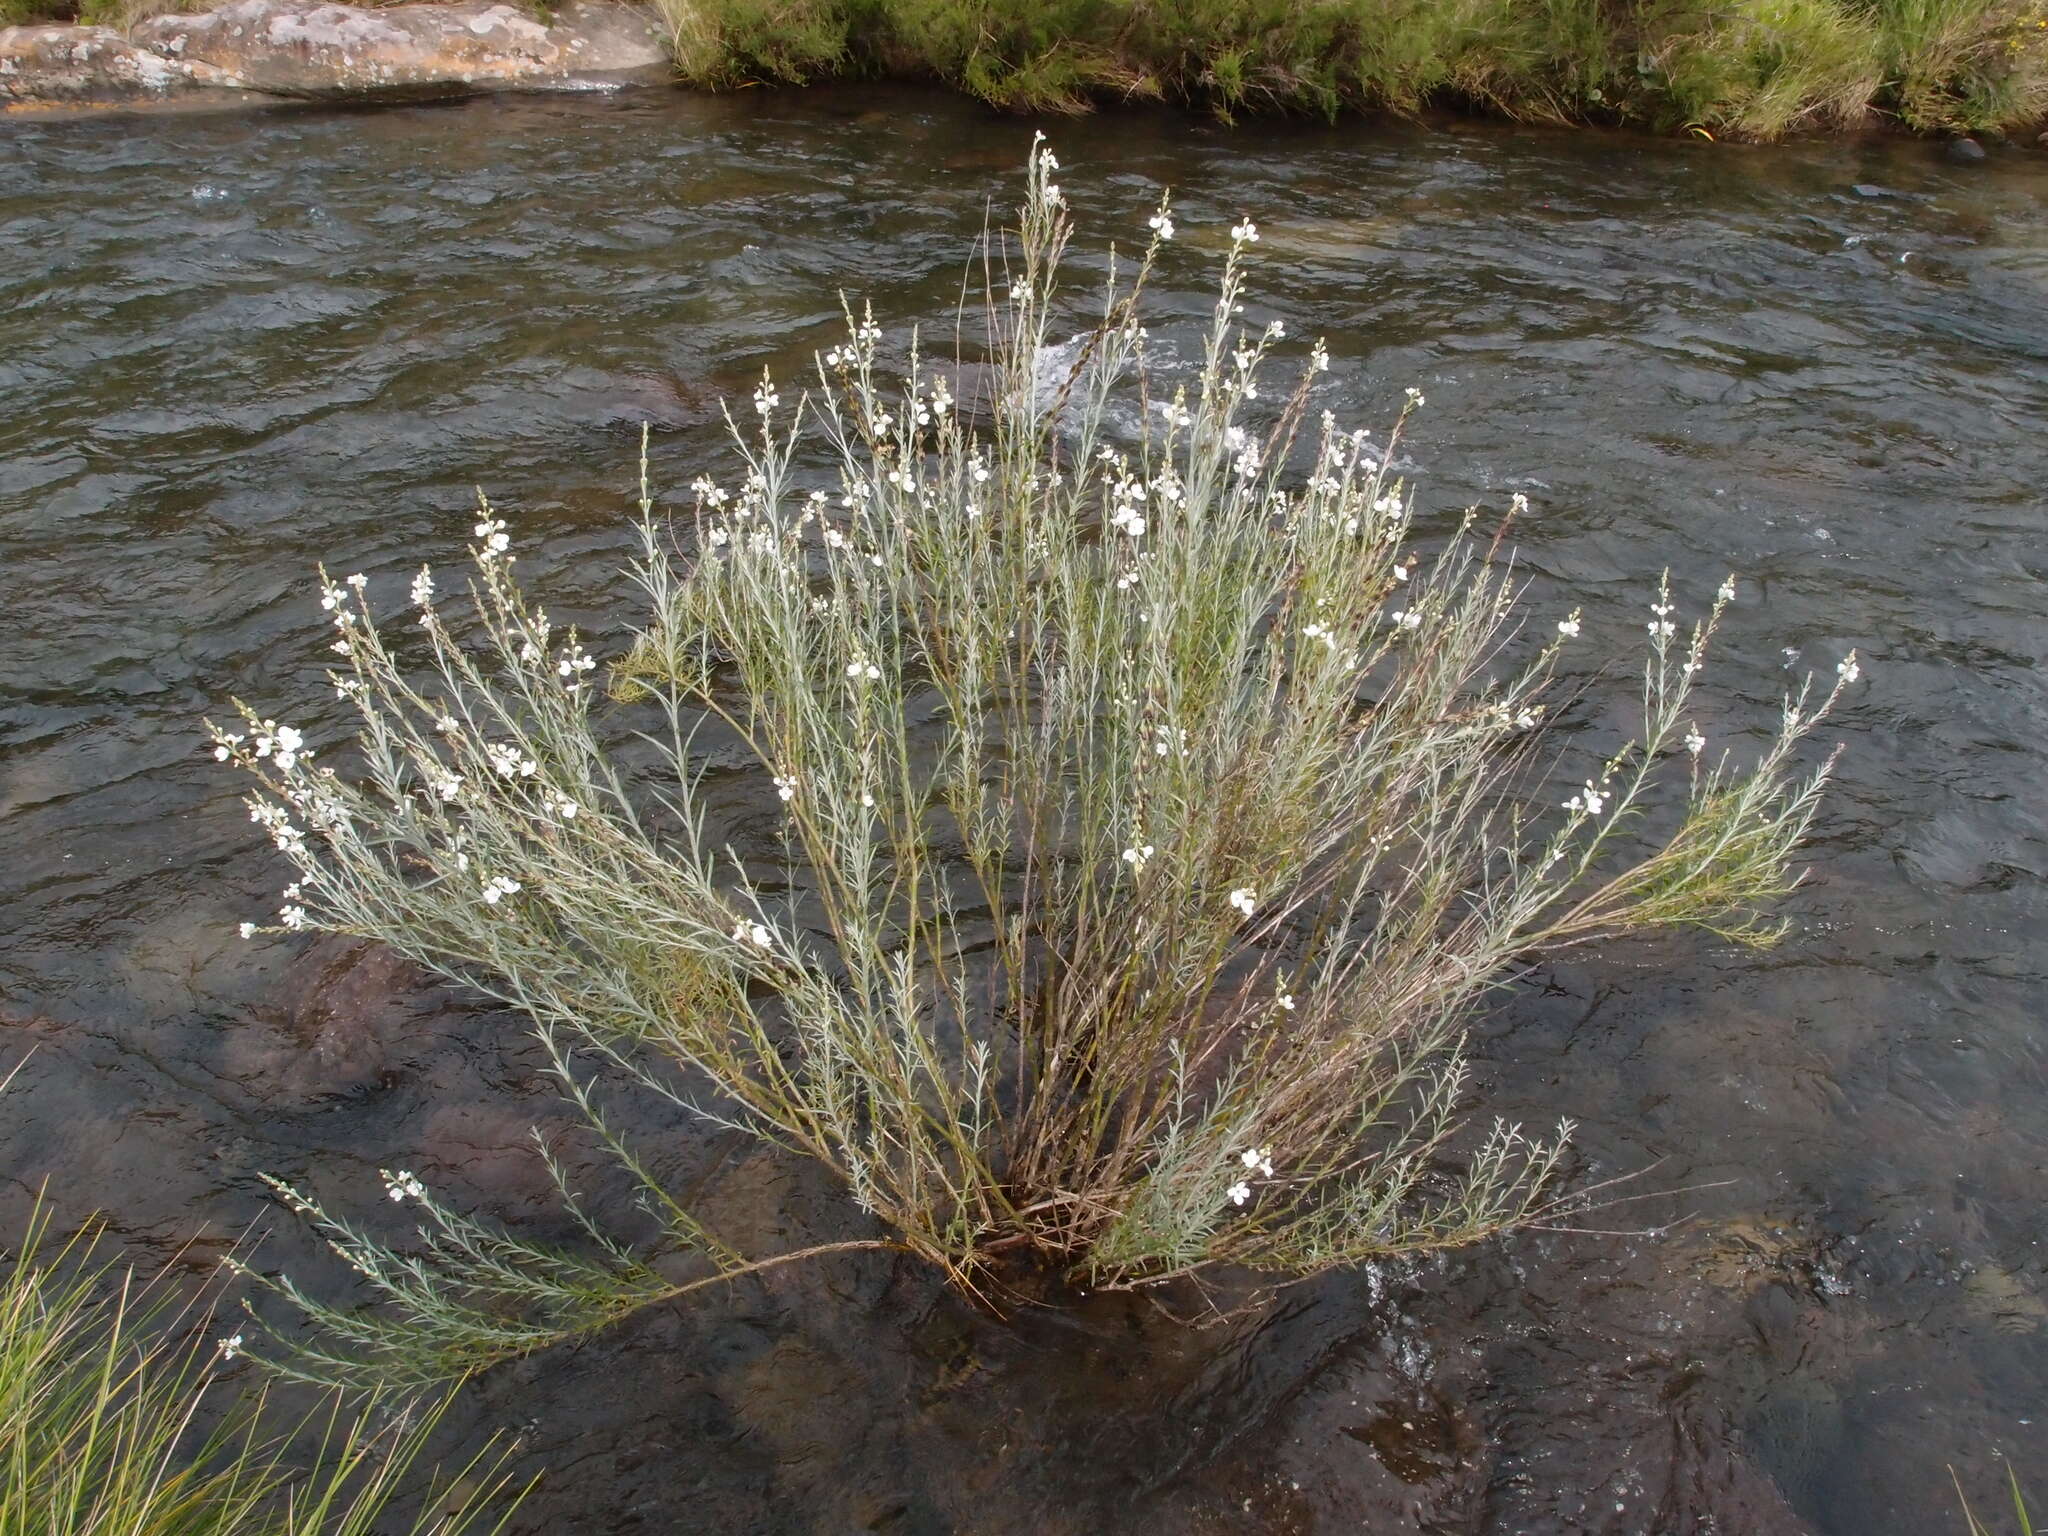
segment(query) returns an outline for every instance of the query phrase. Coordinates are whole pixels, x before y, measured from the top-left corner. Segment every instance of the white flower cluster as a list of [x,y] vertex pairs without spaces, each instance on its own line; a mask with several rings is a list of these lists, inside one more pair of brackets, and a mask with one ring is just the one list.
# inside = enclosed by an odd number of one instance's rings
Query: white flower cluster
[[1575,812],[1583,810],[1589,817],[1602,815],[1611,793],[1589,780],[1584,783],[1583,792],[1575,795],[1563,803],[1563,808]]
[[881,337],[881,332],[870,310],[864,311],[862,320],[852,327],[848,342],[825,353],[823,359],[825,365],[832,368],[855,369],[872,360]]
[[1241,912],[1246,917],[1253,915],[1256,909],[1256,893],[1254,888],[1247,886],[1234,888],[1228,895],[1229,905]]
[[523,887],[517,879],[499,875],[486,878],[481,882],[481,892],[483,900],[489,905],[496,905],[505,897],[518,893]]
[[[249,752],[255,759],[270,759],[280,773],[290,774],[300,759],[312,759],[313,753],[305,749],[303,734],[293,727],[266,720],[258,725],[249,743]],[[232,748],[244,739],[238,735],[223,734],[216,739],[215,757],[225,762],[232,754]]]
[[572,690],[579,687],[581,677],[595,668],[597,662],[573,640],[562,652],[556,668],[559,677],[569,681]]
[[412,1172],[405,1170],[393,1171],[380,1168],[379,1172],[389,1199],[396,1203],[402,1203],[408,1199],[423,1200],[426,1196],[425,1186]]
[[[1274,1165],[1272,1161],[1270,1148],[1248,1149],[1240,1154],[1239,1161],[1241,1167],[1249,1174],[1256,1174],[1269,1179],[1274,1176]],[[1248,1178],[1240,1177],[1227,1191],[1228,1197],[1235,1205],[1244,1206],[1251,1199],[1253,1190]]]
[[510,540],[505,521],[487,514],[473,526],[473,536],[482,542],[476,552],[476,556],[480,563],[487,564],[493,560],[502,558],[509,562],[513,557],[509,555]]
[[534,777],[538,771],[538,763],[514,747],[503,743],[490,743],[485,746],[485,753],[492,769],[502,777]]

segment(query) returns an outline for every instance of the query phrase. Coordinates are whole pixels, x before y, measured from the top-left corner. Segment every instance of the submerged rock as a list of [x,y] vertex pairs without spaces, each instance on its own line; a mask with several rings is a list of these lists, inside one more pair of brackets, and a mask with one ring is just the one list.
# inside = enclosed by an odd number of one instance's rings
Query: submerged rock
[[1945,156],[1951,163],[1962,164],[1973,164],[1987,159],[1987,151],[1975,139],[1968,137],[1960,137],[1950,141],[1945,148]]
[[372,9],[316,0],[231,0],[210,13],[157,16],[137,25],[128,39],[105,27],[46,26],[0,29],[0,104],[22,106],[114,103],[223,90],[289,98],[354,99],[506,89],[588,89],[669,79],[671,54],[657,21],[647,12],[614,0],[569,0],[547,25],[502,0],[476,0]]

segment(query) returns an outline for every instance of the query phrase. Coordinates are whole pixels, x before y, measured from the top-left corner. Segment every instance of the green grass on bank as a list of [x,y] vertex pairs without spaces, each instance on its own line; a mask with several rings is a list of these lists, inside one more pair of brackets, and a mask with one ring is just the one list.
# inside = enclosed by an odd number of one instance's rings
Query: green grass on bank
[[1923,132],[2020,130],[2048,113],[2048,0],[656,0],[673,27],[684,78],[706,85],[872,73],[930,75],[1007,108],[1068,111],[1124,96],[1173,100],[1230,115],[1264,109],[1331,114],[1350,109],[1412,111],[1429,104],[1469,107],[1525,120],[1613,122],[1756,139],[1891,119]]
[[[1924,133],[2019,132],[2048,117],[2048,0],[650,0],[673,32],[682,78],[709,87],[878,75],[935,78],[1006,109],[1070,111],[1121,98],[1165,99],[1229,117],[1261,109],[1331,115],[1350,110],[1410,112],[1427,105],[1462,107],[1529,121],[1611,123],[1757,140],[1892,121]],[[0,0],[0,23],[69,18],[123,27],[159,9],[204,8],[204,0]]]

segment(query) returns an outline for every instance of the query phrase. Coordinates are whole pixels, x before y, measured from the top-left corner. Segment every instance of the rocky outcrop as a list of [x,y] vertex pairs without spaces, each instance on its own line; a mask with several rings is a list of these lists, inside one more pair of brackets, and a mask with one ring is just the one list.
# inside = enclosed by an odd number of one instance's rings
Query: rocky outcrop
[[13,107],[90,105],[176,99],[200,92],[248,92],[264,98],[353,99],[451,94],[494,89],[578,90],[665,80],[671,76],[670,52],[657,22],[647,11],[612,0],[569,0],[548,24],[501,0],[365,8],[317,0],[231,0],[210,13],[159,16],[138,24],[129,37],[102,26],[31,26],[0,29],[0,103]]

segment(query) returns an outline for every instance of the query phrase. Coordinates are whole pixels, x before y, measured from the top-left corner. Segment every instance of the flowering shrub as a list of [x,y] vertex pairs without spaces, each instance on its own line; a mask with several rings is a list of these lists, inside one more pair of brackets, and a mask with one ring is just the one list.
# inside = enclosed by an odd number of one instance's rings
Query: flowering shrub
[[[1036,149],[1003,295],[989,295],[997,369],[984,436],[938,371],[884,383],[874,320],[860,316],[794,405],[765,377],[737,441],[738,484],[698,480],[695,525],[676,548],[642,487],[639,581],[651,616],[609,675],[620,707],[641,710],[667,782],[637,789],[597,741],[594,656],[523,596],[505,521],[485,506],[472,545],[480,653],[451,639],[426,570],[410,593],[429,662],[412,669],[388,646],[360,577],[324,583],[342,691],[361,712],[359,777],[318,765],[297,732],[251,714],[216,749],[260,779],[251,811],[297,868],[277,926],[373,937],[526,1013],[565,1089],[699,1266],[675,1282],[586,1219],[588,1255],[549,1253],[443,1206],[410,1174],[388,1175],[391,1196],[424,1212],[423,1248],[404,1253],[286,1190],[394,1310],[343,1314],[280,1282],[340,1338],[297,1358],[317,1375],[460,1371],[602,1323],[639,1304],[793,1256],[746,1260],[671,1198],[605,1118],[592,1084],[605,1073],[829,1166],[889,1236],[848,1244],[909,1250],[975,1287],[1000,1263],[1032,1256],[1104,1288],[1152,1285],[1223,1263],[1284,1275],[1467,1243],[1557,1212],[1551,1183],[1569,1127],[1538,1139],[1509,1124],[1460,1140],[1467,1010],[1526,955],[1682,924],[1762,944],[1826,772],[1795,773],[1793,750],[1840,694],[1789,699],[1776,737],[1746,769],[1710,756],[1687,705],[1733,583],[1683,632],[1667,582],[1649,605],[1640,739],[1547,805],[1536,769],[1555,661],[1581,631],[1578,611],[1526,623],[1498,535],[1420,548],[1387,443],[1309,416],[1321,344],[1290,391],[1268,401],[1262,375],[1284,328],[1239,329],[1251,220],[1235,226],[1199,374],[1163,395],[1137,304],[1174,220],[1162,202],[1135,272],[1111,271],[1099,324],[1069,352],[1048,345],[1067,218],[1052,154]],[[765,884],[707,831],[698,791],[714,738],[756,762],[784,827],[786,876]],[[1643,846],[1644,809],[1676,768],[1674,830]],[[807,484],[797,454],[822,441],[837,471]]]

